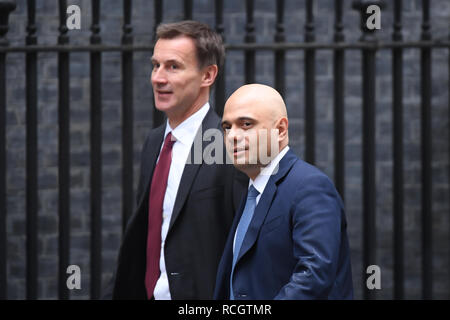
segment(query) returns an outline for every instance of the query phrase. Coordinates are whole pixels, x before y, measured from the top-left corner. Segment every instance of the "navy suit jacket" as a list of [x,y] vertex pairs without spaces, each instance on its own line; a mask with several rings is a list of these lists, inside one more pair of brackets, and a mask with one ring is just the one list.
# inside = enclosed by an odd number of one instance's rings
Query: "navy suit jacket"
[[[184,299],[212,299],[218,265],[233,218],[242,196],[245,192],[245,184],[248,184],[248,178],[229,164],[208,163],[186,163],[179,185],[164,247],[165,261],[171,296],[173,300]],[[141,173],[137,193],[137,208],[129,220],[120,249],[117,268],[114,278],[104,297],[116,299],[148,299],[144,283],[146,268],[146,258],[148,219],[149,192],[154,169],[164,138],[165,124],[151,131],[144,145],[141,157]],[[203,134],[207,129],[214,128],[220,129],[221,120],[211,107],[202,123],[202,127],[197,134]],[[203,140],[201,135],[202,147],[202,154],[209,144],[208,140]],[[190,150],[192,156],[195,146],[195,142]]]
[[[280,161],[278,172],[271,176],[257,205],[239,254],[234,271],[233,282],[235,300],[256,299],[260,300],[277,299],[353,299],[353,291],[349,247],[346,231],[346,223],[342,200],[328,177],[316,168],[299,159],[290,149]],[[245,196],[236,215],[219,265],[214,296],[215,299],[229,299],[230,277],[233,255],[232,249],[235,232],[245,204]]]

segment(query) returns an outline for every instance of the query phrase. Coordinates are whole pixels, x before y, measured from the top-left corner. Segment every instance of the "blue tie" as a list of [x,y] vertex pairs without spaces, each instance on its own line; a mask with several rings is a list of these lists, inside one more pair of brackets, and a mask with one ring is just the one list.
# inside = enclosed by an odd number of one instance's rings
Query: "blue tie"
[[252,184],[249,189],[244,210],[239,222],[236,232],[234,249],[233,254],[233,258],[232,269],[230,279],[230,300],[234,300],[232,281],[233,277],[234,269],[244,238],[252,218],[256,205],[256,199],[259,194],[259,192]]

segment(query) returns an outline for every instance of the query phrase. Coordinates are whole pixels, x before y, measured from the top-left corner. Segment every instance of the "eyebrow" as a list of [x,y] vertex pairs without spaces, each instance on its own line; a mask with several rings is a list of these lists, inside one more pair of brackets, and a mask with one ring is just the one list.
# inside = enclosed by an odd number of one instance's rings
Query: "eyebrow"
[[255,121],[255,119],[250,117],[239,117],[238,120],[241,121],[250,120],[251,121]]
[[[163,62],[166,63],[172,63],[181,64],[183,63],[175,59],[170,59]],[[159,62],[158,60],[153,57],[151,59],[152,64],[153,63]]]
[[[236,120],[243,122],[241,121],[257,121],[253,118],[249,117],[240,117]],[[222,125],[227,124],[231,123],[227,120],[223,120],[225,121],[222,121],[221,125],[224,126]]]

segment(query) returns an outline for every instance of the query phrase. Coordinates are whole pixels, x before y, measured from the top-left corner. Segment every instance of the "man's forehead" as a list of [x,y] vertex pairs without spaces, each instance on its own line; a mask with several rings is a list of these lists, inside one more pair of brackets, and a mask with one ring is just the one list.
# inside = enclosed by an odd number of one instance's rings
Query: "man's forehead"
[[246,103],[236,102],[238,103],[228,104],[226,105],[224,111],[224,116],[223,114],[224,119],[226,119],[230,121],[238,121],[242,119],[257,119],[258,117],[258,112],[255,108],[250,105]]
[[259,108],[260,110],[260,101],[257,100],[251,97],[237,96],[235,97],[231,97],[227,102],[225,106],[225,109],[229,110],[236,114],[254,114]]
[[173,55],[182,58],[190,57],[195,56],[195,45],[192,39],[187,37],[177,37],[170,39],[159,39],[156,43],[154,49],[153,56],[166,55]]
[[169,61],[181,61],[188,60],[189,58],[189,54],[185,53],[187,52],[170,50],[165,49],[159,50],[155,48],[155,49],[151,58],[151,60],[154,60],[162,62]]
[[175,61],[181,63],[197,64],[197,58],[195,49],[195,45],[192,39],[185,37],[179,37],[171,39],[160,39],[156,42],[155,47],[153,51],[152,61],[164,62],[168,62]]

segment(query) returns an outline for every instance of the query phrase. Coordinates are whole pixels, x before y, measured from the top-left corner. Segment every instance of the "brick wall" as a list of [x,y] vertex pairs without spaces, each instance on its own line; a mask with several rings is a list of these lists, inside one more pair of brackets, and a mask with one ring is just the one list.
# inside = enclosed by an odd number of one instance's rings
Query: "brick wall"
[[[39,279],[38,298],[43,299],[57,299],[58,233],[58,191],[57,62],[55,53],[39,53],[38,80],[39,153],[38,158],[39,212]],[[8,295],[10,299],[24,299],[25,295],[25,71],[24,53],[7,55],[7,189]],[[82,288],[71,292],[72,299],[89,299],[90,192],[89,101],[89,54],[72,52],[70,69],[71,151],[71,248],[70,263],[80,265],[82,273]],[[433,211],[433,264],[434,298],[449,298],[449,206],[448,49],[434,49],[432,57]],[[405,294],[407,298],[421,298],[421,244],[420,79],[420,52],[416,49],[404,49],[404,56],[405,244]],[[103,284],[107,283],[114,269],[121,235],[121,84],[120,53],[103,53],[103,215]],[[376,112],[377,262],[382,272],[382,288],[377,294],[377,298],[392,299],[393,242],[392,181],[392,148],[391,51],[383,50],[377,53]],[[362,298],[362,224],[361,67],[360,51],[351,50],[346,53],[345,71],[346,171],[346,205],[356,298]],[[333,178],[333,84],[332,51],[317,51],[316,56],[316,86],[317,166]],[[134,132],[135,184],[138,180],[140,148],[152,123],[149,51],[134,54]],[[286,56],[286,99],[290,123],[291,146],[300,157],[304,152],[304,88],[302,51],[289,51]],[[122,0],[110,0],[101,2],[101,35],[105,44],[119,44],[122,31]],[[38,44],[55,44],[58,34],[58,11],[56,1],[37,1]],[[224,1],[225,36],[228,43],[242,43],[245,32],[245,2],[236,0]],[[133,4],[133,32],[136,44],[149,44],[153,28],[153,1],[135,0]],[[257,42],[272,42],[275,32],[276,13],[275,0],[257,0],[255,4],[255,21]],[[287,41],[303,41],[305,8],[302,1],[285,0],[285,24]],[[332,41],[334,15],[333,0],[315,1],[315,28],[317,41]],[[404,1],[403,32],[405,40],[419,40],[421,27],[421,0]],[[450,3],[445,0],[431,2],[432,34],[434,38],[449,37]],[[244,60],[242,52],[229,52],[227,56],[226,83],[226,97],[244,82]],[[17,7],[10,17],[10,30],[8,35],[11,45],[23,45],[26,32],[26,0],[17,0]],[[79,5],[82,13],[81,30],[68,31],[72,44],[87,44],[90,36],[91,5],[89,0],[74,0],[67,3]],[[274,86],[273,52],[263,51],[256,54],[256,81]],[[351,9],[351,0],[344,2],[344,21],[346,40],[355,41],[360,37],[359,14]],[[193,19],[214,25],[214,1],[195,0]],[[390,40],[392,32],[392,3],[388,1],[388,7],[382,11],[379,39]],[[182,0],[164,1],[164,22],[182,20]]]

